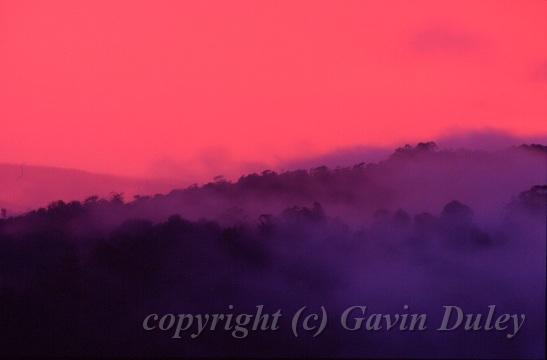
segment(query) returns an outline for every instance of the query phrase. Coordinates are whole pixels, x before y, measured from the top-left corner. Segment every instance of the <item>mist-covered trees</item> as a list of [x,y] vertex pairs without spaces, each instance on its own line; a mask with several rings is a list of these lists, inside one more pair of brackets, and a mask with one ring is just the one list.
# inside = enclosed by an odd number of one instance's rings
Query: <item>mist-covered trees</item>
[[[542,353],[544,326],[544,277],[546,185],[535,182],[537,169],[527,166],[544,160],[542,152],[519,149],[508,158],[481,154],[439,151],[433,144],[427,143],[397,151],[387,162],[335,169],[319,168],[278,173],[270,171],[248,175],[233,183],[224,179],[162,195],[137,197],[127,202],[120,193],[107,200],[92,196],[83,201],[57,202],[23,215],[0,219],[0,322],[3,328],[2,355],[68,355],[263,356],[306,356],[371,357],[381,347],[383,356],[492,357],[492,348],[508,357],[519,358]],[[145,315],[160,312],[182,313],[220,311],[230,304],[249,310],[260,304],[289,313],[301,306],[326,306],[331,313],[359,303],[384,312],[398,311],[404,303],[434,313],[446,303],[473,309],[495,303],[508,312],[527,313],[527,322],[520,335],[508,342],[487,332],[475,334],[467,347],[462,347],[463,333],[444,337],[428,332],[416,335],[372,333],[355,337],[330,327],[319,341],[308,338],[295,340],[288,329],[272,335],[250,337],[243,343],[213,333],[194,342],[180,341],[143,332],[141,325]],[[432,352],[422,352],[433,343],[443,343]],[[499,169],[494,181],[489,176],[491,169]]]

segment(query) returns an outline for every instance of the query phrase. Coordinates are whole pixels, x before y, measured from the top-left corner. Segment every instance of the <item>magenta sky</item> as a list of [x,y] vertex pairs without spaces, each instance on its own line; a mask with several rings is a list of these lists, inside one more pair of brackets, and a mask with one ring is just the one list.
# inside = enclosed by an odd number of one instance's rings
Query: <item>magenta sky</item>
[[538,1],[250,1],[14,1],[0,0],[0,162],[52,165],[127,175],[166,175],[179,170],[208,174],[223,171],[234,165],[266,164],[355,145],[391,145],[405,140],[430,139],[457,129],[498,128],[519,136],[547,133],[547,1]]

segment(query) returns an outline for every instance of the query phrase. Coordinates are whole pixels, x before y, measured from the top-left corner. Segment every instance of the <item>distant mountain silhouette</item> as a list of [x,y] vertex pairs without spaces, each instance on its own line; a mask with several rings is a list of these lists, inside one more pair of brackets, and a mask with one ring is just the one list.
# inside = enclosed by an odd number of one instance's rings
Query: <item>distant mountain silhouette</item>
[[0,164],[0,208],[6,208],[11,212],[19,212],[46,205],[50,202],[57,200],[82,200],[92,195],[107,197],[113,192],[125,193],[129,198],[136,194],[151,194],[167,191],[177,185],[168,181],[156,180],[150,180],[93,173],[77,170],[51,167],[5,164]]

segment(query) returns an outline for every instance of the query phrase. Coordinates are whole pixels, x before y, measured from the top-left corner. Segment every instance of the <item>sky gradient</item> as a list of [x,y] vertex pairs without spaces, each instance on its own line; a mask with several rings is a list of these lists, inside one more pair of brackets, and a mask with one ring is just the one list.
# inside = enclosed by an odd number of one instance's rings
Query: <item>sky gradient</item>
[[414,140],[428,140],[460,130],[500,129],[516,136],[547,134],[547,1],[427,1],[415,2],[381,1],[100,1],[0,1],[0,162],[67,167],[119,175],[168,177],[182,172],[207,175],[238,169],[266,167],[281,161],[356,146],[388,146]]

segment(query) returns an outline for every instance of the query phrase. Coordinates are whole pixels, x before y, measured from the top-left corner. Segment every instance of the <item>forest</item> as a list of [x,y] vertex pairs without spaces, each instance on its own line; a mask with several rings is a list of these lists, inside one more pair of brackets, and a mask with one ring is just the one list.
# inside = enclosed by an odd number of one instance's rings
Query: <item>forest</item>
[[[545,331],[545,227],[547,195],[545,180],[546,147],[540,145],[515,147],[499,153],[439,150],[433,143],[426,143],[399,149],[383,162],[331,169],[325,167],[276,173],[271,171],[243,176],[234,183],[223,179],[162,194],[125,199],[121,193],[106,199],[91,196],[83,201],[57,201],[44,208],[0,220],[0,318],[3,353],[22,356],[42,355],[61,356],[93,354],[103,355],[228,356],[250,357],[273,356],[427,356],[527,358],[542,354]],[[367,304],[379,311],[392,312],[407,304],[417,312],[430,313],[433,320],[443,305],[457,305],[472,310],[494,304],[505,312],[527,313],[527,323],[510,342],[502,334],[424,331],[417,334],[349,333],[330,328],[320,337],[293,338],[289,330],[273,333],[253,333],[241,340],[222,334],[204,334],[197,339],[173,339],[159,332],[149,333],[142,329],[143,318],[152,313],[211,313],[225,310],[229,303],[244,311],[253,311],[260,303],[271,313],[280,308],[289,313],[304,305],[312,307],[326,306],[334,312],[356,304]],[[464,339],[469,346],[459,346]]]

